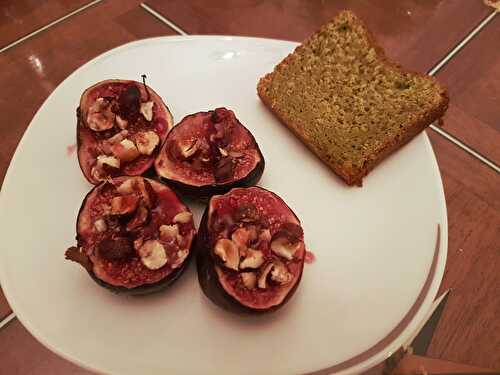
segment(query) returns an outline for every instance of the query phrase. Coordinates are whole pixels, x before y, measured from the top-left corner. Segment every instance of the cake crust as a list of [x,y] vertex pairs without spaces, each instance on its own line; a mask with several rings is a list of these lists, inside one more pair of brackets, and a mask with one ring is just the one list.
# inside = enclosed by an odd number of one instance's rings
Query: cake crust
[[[264,103],[280,121],[284,124],[315,154],[349,185],[362,185],[362,179],[379,163],[389,155],[407,143],[428,126],[443,116],[448,106],[449,99],[446,91],[434,78],[421,73],[408,71],[399,65],[388,60],[383,50],[377,43],[374,37],[361,20],[352,11],[342,11],[331,21],[324,25],[301,44],[269,73],[260,79],[257,88],[258,95]],[[359,102],[363,93],[352,94],[350,98],[336,93],[328,84],[324,84],[322,76],[313,76],[315,70],[322,69],[321,64],[335,54],[346,52],[333,50],[342,40],[342,32],[350,33],[357,29],[357,35],[346,35],[345,38],[358,38],[364,50],[347,51],[347,57],[356,59],[352,52],[361,54],[366,61],[362,61],[357,67],[370,69],[371,62],[392,75],[388,81],[395,80],[396,85],[393,91],[385,90],[382,94],[382,104],[388,107],[387,118],[394,116],[404,119],[401,124],[393,123],[385,135],[380,133],[381,121],[370,113],[358,120],[351,123],[343,121],[348,115],[341,118],[333,116],[326,117],[315,108],[320,108],[317,98],[318,93],[325,92],[330,94],[322,108],[332,107],[335,112],[335,103]],[[398,90],[403,91],[407,90],[405,80],[416,86],[425,88],[421,92],[417,91],[415,95],[397,96]],[[351,129],[358,129],[360,125],[375,133],[364,138],[356,137]],[[307,103],[304,91],[313,86],[317,92],[311,103]],[[301,67],[297,74],[292,74],[300,62],[312,60],[314,65]],[[361,77],[356,85],[341,87],[356,90],[366,77]],[[341,62],[336,68],[343,69],[351,69],[350,65]],[[410,103],[408,113],[401,114],[401,108],[405,108],[406,103]],[[294,90],[294,84],[300,84],[303,90]],[[391,105],[397,107],[399,112],[391,113]],[[333,74],[333,81],[345,77]],[[373,93],[378,94],[377,87],[373,85]],[[403,80],[401,85],[397,79]],[[349,145],[353,148],[345,149]]]

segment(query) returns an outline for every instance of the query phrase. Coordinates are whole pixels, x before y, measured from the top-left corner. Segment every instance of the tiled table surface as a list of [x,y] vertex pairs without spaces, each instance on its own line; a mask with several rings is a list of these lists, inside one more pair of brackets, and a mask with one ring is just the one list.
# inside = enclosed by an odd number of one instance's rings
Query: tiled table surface
[[[429,72],[442,60],[486,18],[490,21],[435,74],[448,88],[451,99],[443,130],[496,165],[500,164],[500,16],[491,16],[493,10],[479,0],[413,1],[408,0],[384,2],[383,8],[376,2],[365,0],[352,1],[294,0],[285,1],[257,0],[169,0],[150,0],[145,3],[175,25],[173,29],[148,12],[135,0],[107,0],[90,2],[79,0],[60,0],[45,2],[30,0],[4,0],[0,6],[0,83],[3,91],[0,97],[0,184],[16,146],[37,109],[56,86],[76,68],[104,51],[133,40],[162,35],[176,35],[179,31],[191,34],[224,34],[269,37],[300,41],[342,8],[351,8],[364,18],[390,57],[413,69]],[[427,355],[487,368],[500,368],[500,176],[493,168],[434,130],[428,130],[442,175],[448,211],[449,231],[448,262],[441,290],[453,289]],[[0,374],[89,374],[46,350],[15,319],[0,329]],[[6,48],[24,36],[71,13],[69,17],[10,47]],[[11,314],[10,308],[0,291],[0,320]],[[13,105],[13,98],[21,96],[23,100],[16,100],[22,105]]]

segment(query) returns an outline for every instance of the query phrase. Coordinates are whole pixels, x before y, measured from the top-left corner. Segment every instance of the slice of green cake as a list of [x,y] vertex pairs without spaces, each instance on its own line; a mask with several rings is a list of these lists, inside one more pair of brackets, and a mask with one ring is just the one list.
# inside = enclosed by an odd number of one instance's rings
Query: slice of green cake
[[343,11],[298,47],[279,64],[275,68],[273,72],[260,79],[257,89],[259,96],[270,110],[306,144],[319,158],[329,166],[350,185],[361,185],[362,179],[382,159],[405,144],[431,123],[442,117],[448,107],[448,97],[444,88],[432,77],[419,73],[410,72],[387,60],[382,49],[378,46],[362,21],[349,11]]

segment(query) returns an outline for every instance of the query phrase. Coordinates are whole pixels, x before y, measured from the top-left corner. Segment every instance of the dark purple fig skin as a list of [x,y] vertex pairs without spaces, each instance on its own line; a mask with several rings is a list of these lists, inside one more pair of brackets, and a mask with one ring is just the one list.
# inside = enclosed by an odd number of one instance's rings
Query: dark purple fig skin
[[205,295],[215,304],[225,310],[230,312],[239,314],[260,315],[276,311],[287,303],[294,294],[301,280],[303,267],[297,280],[294,286],[288,293],[284,299],[279,305],[275,305],[265,309],[257,309],[246,306],[226,292],[220,282],[214,267],[215,263],[211,253],[211,249],[209,244],[208,217],[209,205],[204,212],[197,235],[196,248],[195,247],[198,278],[200,286]]
[[[77,123],[76,131],[77,145],[77,150],[79,150],[80,149],[82,145],[82,141],[79,133],[79,129],[84,126],[83,124],[82,115],[80,107],[77,107],[76,111]],[[80,157],[77,157],[80,169],[81,169],[82,173],[87,180],[88,182],[93,184],[88,178],[83,171],[84,171],[83,160],[82,161]]]
[[[128,175],[133,176],[140,176],[151,177],[155,176],[154,165],[155,156],[159,151],[164,140],[165,140],[168,133],[173,128],[173,117],[167,105],[163,102],[161,98],[149,85],[147,89],[154,93],[153,100],[158,105],[162,107],[162,111],[165,113],[165,117],[167,124],[167,134],[160,136],[160,144],[154,152],[147,164],[146,164],[134,173]],[[99,185],[100,181],[96,181],[88,174],[90,173],[84,165],[85,160],[80,154],[80,150],[83,144],[82,137],[82,129],[86,127],[82,112],[80,105],[76,110],[77,124],[76,128],[77,148],[77,157],[80,169],[81,169],[82,173],[88,182],[94,185]],[[128,80],[110,79],[110,80],[101,81],[86,89],[84,93],[93,87],[104,84],[107,82],[133,82],[141,87],[142,83]],[[111,177],[118,177],[114,175]]]
[[[175,270],[164,279],[156,283],[143,285],[133,288],[128,288],[120,286],[116,286],[108,283],[100,279],[90,270],[87,271],[92,280],[102,287],[116,294],[132,296],[143,296],[159,292],[164,290],[173,284],[177,280],[178,280],[187,268],[193,257],[193,253],[196,247],[197,238],[197,234],[195,234],[190,247],[188,255],[180,267]],[[108,182],[104,181],[99,184],[94,186],[87,194],[81,204],[77,217],[79,217],[88,199],[95,189]],[[76,224],[76,234],[77,246],[81,247],[81,240],[78,234],[78,218]]]
[[[208,201],[212,195],[217,195],[224,194],[234,188],[243,187],[248,187],[256,185],[260,180],[264,172],[265,166],[265,159],[252,133],[242,124],[237,120],[238,124],[248,131],[248,132],[254,140],[255,144],[260,160],[252,171],[242,178],[238,180],[228,182],[203,185],[192,185],[183,183],[176,180],[170,179],[163,177],[158,173],[156,163],[154,166],[159,180],[165,183],[181,194],[192,199],[204,202]],[[192,117],[205,112],[198,112],[196,113],[185,116],[180,122],[184,122],[187,118]],[[166,138],[157,157],[158,159],[163,151],[165,153],[164,146],[168,143]]]
[[221,184],[213,184],[197,186],[184,184],[178,181],[165,178],[159,176],[159,180],[165,183],[177,192],[190,198],[205,202],[209,200],[211,196],[216,195],[224,194],[234,188],[245,187],[250,187],[256,185],[259,181],[264,171],[265,165],[265,161],[262,156],[260,161],[256,166],[246,177],[235,181]]
[[133,288],[127,288],[119,286],[115,286],[105,282],[97,277],[93,272],[89,271],[88,272],[92,279],[99,285],[116,294],[135,296],[143,296],[159,292],[165,290],[177,280],[178,280],[187,268],[192,258],[193,249],[196,241],[196,235],[192,243],[188,256],[184,261],[182,265],[166,277],[165,279],[153,284],[144,285]]

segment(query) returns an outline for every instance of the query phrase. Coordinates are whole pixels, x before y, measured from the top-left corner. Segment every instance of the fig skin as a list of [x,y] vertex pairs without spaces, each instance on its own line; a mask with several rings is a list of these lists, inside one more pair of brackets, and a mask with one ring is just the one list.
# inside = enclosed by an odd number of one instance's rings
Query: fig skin
[[206,202],[210,199],[211,196],[216,195],[224,194],[234,188],[242,188],[254,186],[258,183],[265,169],[265,161],[263,156],[260,161],[252,171],[245,177],[236,181],[219,184],[211,184],[198,186],[188,185],[178,181],[159,176],[160,180],[165,183],[176,191],[185,196],[199,201]]
[[[188,255],[180,267],[176,269],[162,280],[151,284],[146,284],[133,288],[128,288],[121,286],[116,286],[99,279],[91,269],[85,269],[93,281],[99,285],[115,294],[131,296],[143,296],[159,292],[165,290],[179,279],[180,277],[188,267],[193,257],[193,253],[195,249],[197,240],[197,233],[195,233],[189,250]],[[94,186],[86,195],[80,207],[77,218],[80,218],[80,215],[85,206],[87,201],[94,191],[96,189],[108,182],[104,181],[99,184]],[[80,241],[78,233],[78,219],[76,222],[77,244],[80,247]],[[123,177],[127,178],[130,176],[125,176]]]
[[201,288],[204,293],[214,304],[227,311],[238,314],[255,315],[261,315],[273,312],[284,306],[291,298],[295,293],[301,281],[303,272],[304,262],[302,262],[302,266],[296,282],[280,304],[263,309],[252,308],[243,304],[225,291],[219,280],[218,276],[214,268],[215,264],[209,243],[208,216],[210,204],[205,209],[198,231],[195,250],[196,252],[196,260],[198,279]]
[[[91,170],[87,165],[88,155],[83,151],[83,147],[86,143],[85,139],[86,137],[85,132],[90,133],[91,131],[87,129],[86,123],[81,108],[81,104],[86,94],[90,92],[97,87],[115,83],[128,84],[133,83],[139,87],[143,86],[143,83],[131,80],[113,79],[100,81],[89,87],[83,93],[80,99],[80,103],[76,110],[77,125],[76,123],[77,153],[78,163],[83,175],[88,182],[94,185],[98,185],[101,181],[95,180],[91,175]],[[148,177],[154,177],[154,160],[169,132],[173,127],[173,117],[168,107],[160,96],[148,84],[147,88],[151,96],[151,100],[159,107],[159,111],[165,119],[167,128],[166,133],[162,135],[158,134],[160,138],[160,142],[153,154],[149,156],[148,162],[134,172],[126,175],[130,176],[136,176],[145,175]]]
[[192,258],[193,249],[196,241],[196,236],[194,236],[192,244],[188,256],[184,261],[182,265],[165,278],[165,279],[153,284],[148,284],[129,289],[124,287],[111,285],[98,278],[92,271],[87,271],[92,279],[99,285],[116,294],[135,296],[144,296],[162,291],[166,289],[176,281],[177,281],[187,268]]
[[[161,181],[172,187],[175,191],[189,198],[203,202],[207,202],[211,196],[216,195],[224,194],[234,188],[243,187],[241,188],[255,186],[258,183],[264,172],[265,166],[265,159],[252,133],[236,119],[238,125],[244,128],[249,133],[255,144],[255,149],[256,149],[260,159],[256,166],[244,177],[237,180],[221,183],[217,183],[202,185],[194,185],[188,184],[172,179],[161,176],[158,170],[160,167],[158,166],[156,161],[158,161],[166,151],[167,139],[165,139],[155,162],[154,167],[156,171],[157,178]],[[198,112],[186,116],[181,120],[179,124],[190,118],[207,112]]]

